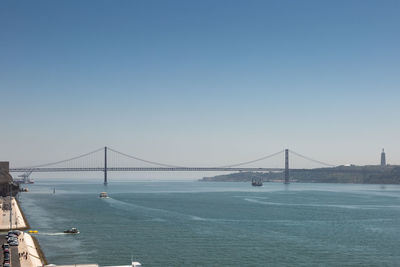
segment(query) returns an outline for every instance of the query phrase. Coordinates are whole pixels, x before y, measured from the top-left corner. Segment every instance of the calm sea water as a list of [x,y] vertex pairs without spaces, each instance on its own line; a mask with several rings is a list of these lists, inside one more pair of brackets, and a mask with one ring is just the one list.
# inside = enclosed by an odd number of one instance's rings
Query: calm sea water
[[[112,182],[105,188],[102,184],[49,182],[29,186],[30,192],[21,194],[20,198],[22,207],[33,229],[39,230],[37,237],[49,262],[56,264],[97,263],[101,265],[130,265],[131,256],[146,266],[400,266],[400,186],[358,185],[328,184],[291,184],[288,188],[281,184],[267,183],[261,188],[253,188],[247,183],[179,182]],[[82,232],[78,235],[65,235],[61,231],[75,226]],[[99,199],[98,195],[102,190],[109,193],[110,199]],[[57,192],[53,196],[54,186]]]

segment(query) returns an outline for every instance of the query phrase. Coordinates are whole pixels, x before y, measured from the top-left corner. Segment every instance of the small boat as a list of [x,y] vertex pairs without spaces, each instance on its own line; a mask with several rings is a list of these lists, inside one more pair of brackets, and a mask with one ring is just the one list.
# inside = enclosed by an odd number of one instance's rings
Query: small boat
[[254,179],[253,177],[252,182],[252,186],[262,186],[263,184],[262,179]]
[[72,229],[65,230],[64,233],[73,234],[79,234],[80,233],[78,229],[76,228],[70,228]]
[[38,233],[38,231],[36,230],[29,230],[28,233],[32,233],[30,234],[34,233]]
[[101,198],[109,198],[107,194],[107,192],[101,192],[99,196]]

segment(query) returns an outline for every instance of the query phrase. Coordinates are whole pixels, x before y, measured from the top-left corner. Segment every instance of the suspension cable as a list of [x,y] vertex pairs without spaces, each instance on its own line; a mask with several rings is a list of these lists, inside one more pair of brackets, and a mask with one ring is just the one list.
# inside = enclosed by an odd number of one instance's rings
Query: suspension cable
[[331,167],[335,167],[336,165],[331,164],[327,163],[317,160],[311,158],[298,153],[292,150],[289,150],[291,153],[302,158],[319,164]]
[[107,147],[107,149],[116,153],[124,156],[127,157],[140,161],[148,163],[165,167],[176,168],[181,168],[184,166],[179,166],[166,164],[152,161],[147,160],[130,155],[124,153],[113,149],[109,147]]
[[44,167],[52,165],[56,165],[57,164],[66,162],[78,159],[89,155],[92,154],[96,153],[104,149],[105,148],[99,148],[99,149],[83,154],[75,157],[59,161],[55,162],[48,163],[34,166],[25,167],[23,167],[28,169],[31,168],[35,168]]
[[245,162],[229,165],[216,167],[219,168],[226,168],[235,167],[252,163],[267,159],[278,155],[284,152],[284,150],[277,152],[257,159]]
[[[147,163],[156,165],[164,167],[175,168],[185,168],[185,166],[181,166],[162,163],[148,160],[127,154],[116,150],[109,147],[106,148],[111,151],[120,155],[140,161]],[[24,167],[22,168],[30,169],[44,167],[54,165],[71,161],[91,155],[103,150],[103,147],[93,151],[74,157],[63,160],[58,161],[34,166]],[[256,162],[270,158],[278,155],[284,152],[283,150],[277,152],[254,160],[243,162],[228,165],[213,167],[214,168],[225,168],[236,167]],[[329,166],[335,166],[330,164],[329,164],[316,160],[307,157],[297,153],[293,151],[290,151],[294,154],[301,157],[311,161],[317,162],[317,163]]]
[[[173,165],[157,162],[151,161],[127,154],[108,147],[108,149],[118,154],[140,161],[165,167],[178,168],[183,168],[186,166],[181,166]],[[280,154],[284,152],[284,150],[280,151],[254,160],[238,163],[229,165],[213,167],[214,168],[226,168],[235,167],[260,161],[266,159],[273,157]]]

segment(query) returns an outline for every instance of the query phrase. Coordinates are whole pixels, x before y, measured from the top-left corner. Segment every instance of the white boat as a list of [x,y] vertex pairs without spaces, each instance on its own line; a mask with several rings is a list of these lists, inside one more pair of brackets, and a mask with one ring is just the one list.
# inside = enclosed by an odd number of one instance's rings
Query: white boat
[[107,194],[107,192],[101,192],[99,196],[101,198],[109,198]]
[[[131,261],[131,265],[127,265],[115,266],[101,266],[104,267],[142,267],[142,264],[139,262],[135,261]],[[98,264],[97,267],[99,267]],[[92,266],[87,266],[90,267]],[[45,267],[47,267],[46,265]],[[94,267],[96,267],[95,265]]]

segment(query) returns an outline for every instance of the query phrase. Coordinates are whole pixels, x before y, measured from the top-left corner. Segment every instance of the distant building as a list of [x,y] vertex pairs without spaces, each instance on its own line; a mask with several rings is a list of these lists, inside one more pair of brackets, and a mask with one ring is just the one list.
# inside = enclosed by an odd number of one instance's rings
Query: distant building
[[384,149],[382,149],[381,158],[381,166],[386,166],[386,158],[385,154]]
[[19,190],[19,186],[14,183],[12,177],[9,173],[9,162],[0,162],[0,196],[6,196],[10,195],[10,190],[13,197],[17,194]]

